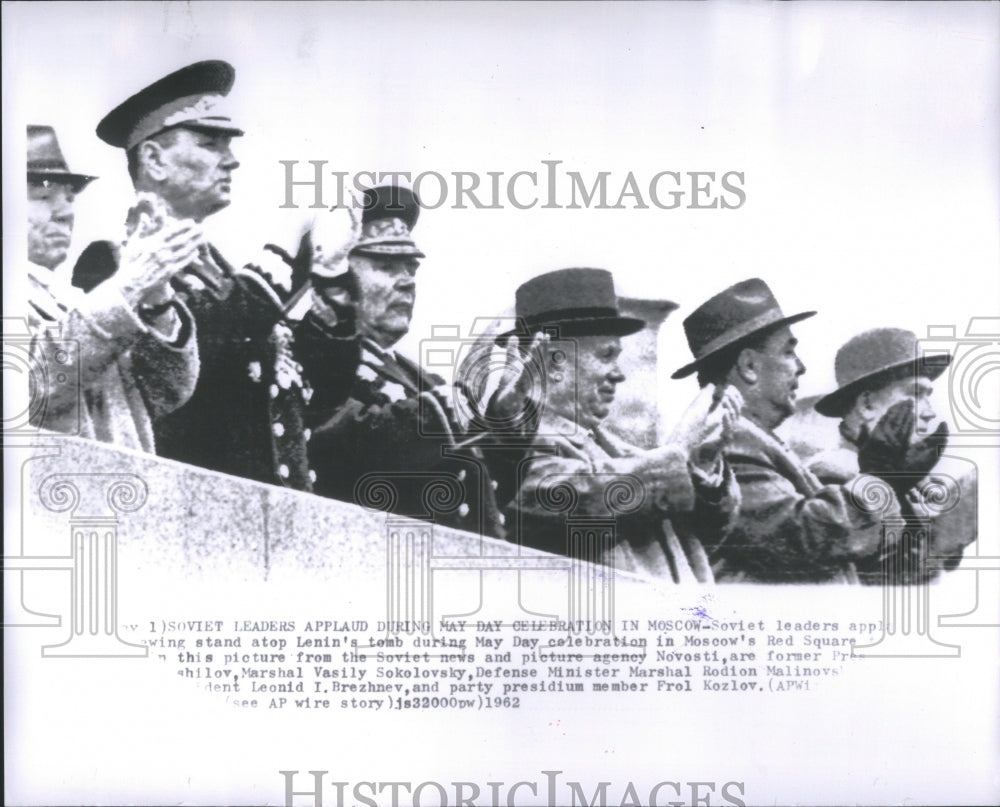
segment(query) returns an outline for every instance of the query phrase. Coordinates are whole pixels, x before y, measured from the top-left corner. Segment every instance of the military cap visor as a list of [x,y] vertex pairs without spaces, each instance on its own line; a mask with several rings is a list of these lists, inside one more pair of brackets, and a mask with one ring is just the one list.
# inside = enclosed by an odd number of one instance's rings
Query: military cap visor
[[198,62],[180,69],[157,81],[130,97],[105,116],[97,126],[97,136],[110,145],[128,150],[144,140],[162,131],[179,126],[228,134],[235,137],[243,134],[225,109],[223,101],[232,88],[235,78],[235,70],[229,63],[219,60]]
[[419,217],[420,203],[415,193],[405,186],[385,185],[365,190],[360,236],[350,253],[379,257],[394,257],[399,256],[417,258],[426,257],[413,240],[412,231]]

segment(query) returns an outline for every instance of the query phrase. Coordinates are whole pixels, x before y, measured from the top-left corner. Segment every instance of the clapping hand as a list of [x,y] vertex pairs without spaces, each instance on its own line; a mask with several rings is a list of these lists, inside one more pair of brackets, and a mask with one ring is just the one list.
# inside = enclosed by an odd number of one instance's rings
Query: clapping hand
[[490,408],[491,415],[504,420],[512,420],[527,411],[530,402],[536,406],[540,403],[542,392],[541,383],[544,377],[541,351],[549,340],[549,335],[540,332],[535,334],[526,354],[522,354],[516,335],[508,337],[504,345],[505,353],[504,367],[498,387],[491,401]]
[[141,216],[122,247],[118,271],[115,276],[124,297],[133,306],[161,303],[172,295],[168,282],[193,261],[203,240],[201,228],[192,220],[175,220],[171,219],[156,221],[153,227],[147,225],[152,221]]
[[741,413],[743,404],[742,396],[734,386],[707,385],[699,392],[678,423],[669,442],[679,446],[686,452],[692,464],[704,471],[709,472],[716,466],[725,447],[729,442]]
[[914,424],[915,420],[914,405],[911,400],[905,400],[897,403],[887,410],[870,433],[861,439],[858,458],[860,471],[881,477],[901,496],[921,479],[928,474],[937,462],[943,449],[947,445],[948,427],[944,421],[940,422],[935,430],[927,435],[915,440]]

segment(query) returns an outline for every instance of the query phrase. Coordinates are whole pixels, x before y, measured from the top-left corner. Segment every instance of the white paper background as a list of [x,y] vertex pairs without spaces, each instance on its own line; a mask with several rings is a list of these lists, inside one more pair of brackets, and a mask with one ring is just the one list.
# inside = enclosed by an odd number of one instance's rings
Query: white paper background
[[[232,98],[248,134],[236,143],[235,202],[207,226],[232,263],[251,257],[262,241],[295,231],[296,217],[277,208],[285,197],[280,159],[329,160],[329,170],[543,171],[546,158],[590,177],[607,170],[614,190],[631,170],[642,183],[658,171],[743,171],[748,202],[738,210],[425,210],[415,234],[425,253],[413,328],[402,348],[415,351],[433,324],[462,324],[510,306],[516,285],[539,271],[576,264],[611,268],[621,293],[673,299],[682,305],[663,329],[660,354],[667,369],[688,361],[679,320],[708,296],[742,278],[758,275],[770,282],[786,311],[818,308],[821,315],[797,327],[806,373],[802,396],[830,389],[835,348],[858,331],[881,324],[925,329],[1000,313],[998,139],[1000,7],[995,4],[534,4],[6,3],[3,7],[3,190],[5,289],[23,256],[24,124],[54,124],[71,169],[101,176],[80,198],[71,261],[91,239],[116,236],[130,197],[123,156],[92,134],[98,120],[123,98],[175,68],[202,58],[226,58],[238,71]],[[839,681],[824,699],[768,701],[766,714],[740,699],[685,702],[676,715],[650,709],[638,700],[597,717],[589,706],[578,715],[510,714],[393,720],[347,715],[235,715],[209,697],[190,698],[153,685],[156,669],[109,670],[111,662],[31,664],[27,674],[9,651],[4,676],[18,687],[22,708],[7,701],[8,799],[15,803],[281,801],[280,768],[343,770],[345,780],[530,778],[550,767],[582,780],[657,781],[661,778],[747,780],[749,796],[772,803],[995,802],[997,793],[996,632],[971,640],[962,665],[908,663]],[[662,382],[660,393],[668,424],[694,392],[693,382]],[[996,500],[984,491],[980,530],[996,539]],[[809,610],[827,593],[791,594],[793,608]],[[950,582],[956,603],[968,605],[967,577]],[[554,718],[570,726],[565,743],[548,729]],[[64,697],[67,691],[111,694],[109,698]]]

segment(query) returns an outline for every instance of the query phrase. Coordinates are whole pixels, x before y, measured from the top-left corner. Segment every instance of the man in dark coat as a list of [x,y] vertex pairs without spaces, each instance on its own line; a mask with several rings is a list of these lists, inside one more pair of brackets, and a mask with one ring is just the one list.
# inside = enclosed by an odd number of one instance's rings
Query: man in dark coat
[[740,485],[741,506],[735,523],[721,542],[708,548],[718,582],[755,581],[777,583],[859,582],[855,563],[872,555],[880,547],[883,517],[899,515],[899,507],[891,490],[879,479],[861,474],[849,484],[824,485],[773,432],[793,412],[798,379],[806,370],[796,352],[797,341],[788,326],[814,315],[812,311],[785,317],[767,284],[756,278],[735,284],[704,303],[684,321],[686,335],[695,360],[672,375],[676,379],[698,373],[699,385],[729,383],[738,389],[744,400],[742,413],[725,453]]
[[[252,267],[236,271],[214,247],[204,241],[194,261],[172,283],[195,317],[201,369],[196,388],[188,403],[155,422],[156,449],[159,455],[230,474],[302,490],[311,490],[312,475],[308,467],[303,412],[311,392],[293,352],[293,337],[285,313],[293,298]],[[173,220],[190,220],[198,224],[230,203],[232,173],[239,165],[230,148],[231,139],[242,134],[223,106],[235,78],[235,70],[225,61],[204,61],[182,68],[136,93],[110,112],[97,126],[97,134],[106,144],[125,149],[137,199],[126,222],[129,231],[153,229]],[[116,247],[92,246],[85,254],[91,259],[78,267],[77,285],[92,285],[114,272]]]
[[893,489],[910,529],[906,540],[884,547],[870,557],[857,562],[862,583],[922,583],[937,577],[942,569],[952,569],[961,561],[965,546],[976,539],[976,488],[974,468],[960,465],[957,459],[942,460],[948,433],[947,423],[938,419],[931,402],[934,381],[949,367],[951,355],[943,352],[922,356],[915,333],[901,328],[876,328],[855,336],[838,350],[835,361],[837,388],[817,401],[814,409],[823,416],[840,418],[841,446],[812,457],[809,468],[824,482],[847,482],[863,472],[880,477]]
[[360,236],[349,254],[347,272],[325,277],[322,268],[313,274],[317,300],[295,333],[302,360],[316,391],[309,418],[313,432],[309,458],[317,473],[316,492],[393,513],[428,519],[482,535],[504,537],[505,525],[498,501],[513,494],[512,470],[524,449],[524,418],[508,418],[513,428],[490,431],[486,425],[525,409],[524,364],[516,344],[508,345],[508,369],[482,418],[460,391],[393,348],[408,331],[415,301],[417,268],[423,255],[411,236],[419,214],[419,201],[410,189],[399,186],[383,186],[368,191],[364,197]]

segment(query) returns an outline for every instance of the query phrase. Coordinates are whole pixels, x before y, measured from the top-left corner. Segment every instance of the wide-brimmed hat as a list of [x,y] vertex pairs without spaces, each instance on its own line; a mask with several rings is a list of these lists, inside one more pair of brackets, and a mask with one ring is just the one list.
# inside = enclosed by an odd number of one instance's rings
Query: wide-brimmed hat
[[835,358],[835,377],[838,388],[816,401],[815,408],[819,414],[830,417],[842,417],[849,411],[857,395],[865,388],[878,385],[880,378],[886,383],[910,373],[914,377],[925,376],[932,380],[941,375],[951,362],[952,356],[944,351],[922,355],[916,334],[908,330],[896,328],[876,328],[855,336],[839,349]]
[[729,287],[702,304],[683,321],[686,337],[695,360],[676,371],[671,377],[677,379],[691,375],[712,357],[743,342],[762,331],[797,322],[816,315],[814,310],[785,316],[767,284],[759,278],[751,278]]
[[229,63],[219,60],[209,60],[195,63],[179,69],[139,91],[120,104],[100,121],[96,130],[98,137],[110,145],[128,150],[144,140],[162,131],[179,126],[196,129],[215,131],[234,136],[242,135],[243,131],[233,121],[223,101],[232,88],[235,78],[235,70]]
[[416,245],[411,232],[419,218],[420,200],[410,188],[399,185],[385,185],[365,190],[360,235],[350,254],[364,254],[382,257],[389,256],[426,257]]
[[628,335],[640,331],[646,324],[643,320],[621,315],[611,271],[592,268],[566,268],[545,273],[527,281],[517,289],[515,299],[515,314],[519,326],[498,336],[497,342],[516,334],[526,338],[540,330],[554,329],[557,337],[568,337],[594,335]]
[[54,127],[46,125],[27,125],[27,177],[29,181],[49,181],[69,184],[77,193],[97,177],[77,173],[70,171],[59,145]]

